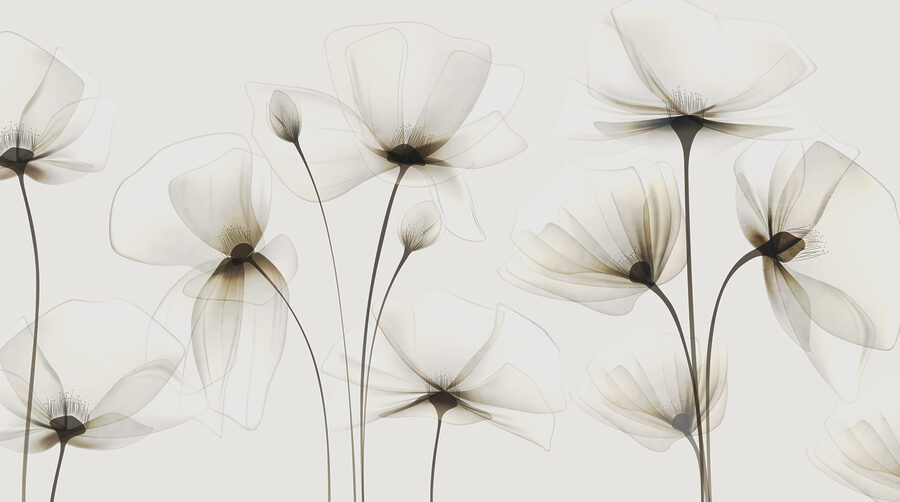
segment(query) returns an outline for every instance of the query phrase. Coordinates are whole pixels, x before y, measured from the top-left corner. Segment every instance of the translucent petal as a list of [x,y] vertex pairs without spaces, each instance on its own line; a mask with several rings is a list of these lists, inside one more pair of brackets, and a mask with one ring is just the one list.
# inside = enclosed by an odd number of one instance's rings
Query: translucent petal
[[[509,159],[524,151],[527,145],[524,139],[513,130],[499,112],[493,112],[459,128],[450,138],[429,155],[429,159],[460,169],[480,168],[496,164]],[[448,171],[438,179],[444,179],[454,171]]]
[[80,448],[102,450],[117,449],[134,443],[152,433],[154,429],[129,417],[112,413],[108,413],[95,417],[85,424],[86,432],[71,439],[68,444]]
[[[92,99],[84,100],[85,83],[82,78],[58,58],[54,57],[50,63],[43,78],[31,97],[25,105],[19,118],[19,124],[26,128],[32,129],[39,133],[40,137],[33,150],[36,156],[44,155],[50,145],[57,142],[59,137],[66,129],[68,124],[77,113],[80,105],[87,105],[91,109],[96,102]],[[78,136],[81,132],[75,132],[74,137]],[[80,126],[88,122],[84,121]]]
[[[29,453],[36,453],[48,450],[58,443],[58,436],[56,432],[42,427],[33,427],[31,430],[31,436],[28,449]],[[0,431],[0,446],[22,453],[24,446],[24,425],[23,427]]]
[[432,201],[422,201],[411,208],[406,212],[398,227],[398,236],[406,252],[412,252],[429,246],[437,240],[442,232],[443,226],[440,212]]
[[29,40],[13,32],[5,31],[0,33],[0,52],[7,67],[16,69],[16,79],[8,79],[4,84],[4,91],[0,97],[0,116],[4,122],[18,121],[26,105],[35,93],[55,60],[53,56]]
[[442,212],[447,230],[463,240],[478,241],[484,240],[485,236],[476,216],[473,201],[467,185],[461,177],[455,177],[431,186],[432,197],[436,201]]

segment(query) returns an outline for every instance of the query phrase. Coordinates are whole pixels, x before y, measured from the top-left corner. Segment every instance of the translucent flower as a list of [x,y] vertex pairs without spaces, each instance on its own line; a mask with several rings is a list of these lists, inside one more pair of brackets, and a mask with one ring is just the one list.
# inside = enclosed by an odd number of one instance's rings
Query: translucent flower
[[520,210],[512,236],[517,249],[500,273],[514,285],[541,295],[577,302],[601,312],[618,315],[631,311],[638,297],[651,286],[664,283],[678,274],[685,265],[681,206],[675,176],[668,164],[632,164],[639,159],[631,155],[604,157],[604,167],[637,166],[610,170],[592,170],[566,165],[536,199]]
[[7,69],[12,69],[4,80],[3,91],[0,95],[0,168],[0,180],[23,174],[41,183],[56,184],[70,181],[86,173],[101,170],[106,160],[108,143],[112,122],[112,105],[98,99],[98,87],[95,81],[73,65],[62,51],[50,54],[20,35],[10,32],[0,32],[0,54]]
[[405,253],[410,253],[427,247],[434,243],[440,235],[442,230],[442,222],[440,212],[432,201],[423,201],[410,208],[406,213],[398,228],[398,235],[404,247]]
[[[60,442],[81,448],[98,449],[114,449],[136,442],[151,433],[170,427],[190,418],[185,409],[178,409],[170,398],[174,393],[173,375],[184,354],[184,347],[164,328],[138,307],[123,301],[96,302],[70,300],[41,315],[37,363],[34,376],[33,417],[29,452],[45,451]],[[9,333],[0,351],[0,403],[22,423],[0,433],[0,445],[21,451],[28,394],[28,383],[33,335],[33,324]]]
[[[640,354],[627,363],[607,370],[594,361],[588,368],[589,382],[573,392],[573,398],[578,405],[596,419],[627,434],[644,446],[655,451],[666,451],[676,440],[687,437],[696,449],[694,437],[697,433],[698,423],[690,371],[680,346],[676,348],[673,341],[671,348],[667,345],[657,354]],[[714,342],[710,367],[710,399],[708,409],[704,398],[700,398],[700,408],[704,425],[709,417],[711,429],[717,427],[724,415],[727,397],[727,355],[725,349],[719,342]],[[699,378],[698,389],[701,396],[705,396],[705,378]],[[705,375],[705,366],[699,365],[698,375]]]
[[[247,428],[255,428],[261,420],[269,384],[281,357],[285,339],[287,308],[275,287],[288,297],[287,284],[297,268],[296,252],[288,237],[281,235],[262,245],[271,205],[271,173],[263,159],[253,157],[244,138],[231,134],[216,134],[187,140],[164,148],[120,185],[113,202],[110,220],[110,240],[116,252],[131,259],[156,265],[184,265],[195,267],[176,284],[160,307],[160,317],[179,319],[165,324],[177,334],[189,333],[196,368],[212,408],[225,414]],[[190,315],[181,320],[177,314],[179,306],[190,305]]]
[[[542,329],[507,307],[500,305],[493,309],[477,305],[444,292],[430,292],[411,302],[393,301],[385,310],[379,326],[382,336],[376,337],[368,383],[367,416],[369,420],[406,416],[430,416],[452,424],[468,424],[485,421],[548,448],[554,427],[554,413],[565,408],[559,380],[558,349]],[[345,378],[343,345],[337,344],[325,364],[326,373],[341,380]],[[350,354],[352,384],[359,385],[360,356]],[[357,329],[350,338],[362,338]]]
[[[465,170],[493,165],[515,156],[526,147],[525,141],[506,124],[505,117],[522,87],[522,73],[518,68],[493,64],[490,47],[479,41],[450,37],[429,26],[409,23],[345,27],[328,36],[326,47],[337,99],[311,90],[252,83],[247,86],[254,109],[253,135],[281,179],[300,197],[310,200],[317,200],[307,172],[299,166],[297,150],[301,147],[323,200],[333,199],[374,176],[382,175],[391,182],[430,186],[443,212],[449,230],[462,238],[476,240],[484,237],[475,217],[467,186],[458,175]],[[285,113],[289,123],[302,112],[304,125],[298,142],[292,141],[279,121],[271,118]]]
[[808,147],[800,142],[787,143],[762,141],[750,146],[736,161],[738,219],[746,238],[763,258],[763,271],[771,305],[781,326],[804,350],[818,371],[835,390],[845,396],[853,395],[868,354],[867,348],[888,349],[895,344],[900,327],[900,314],[893,303],[895,279],[900,273],[900,263],[891,258],[900,252],[900,225],[894,199],[882,185],[850,158],[820,140]]
[[814,71],[815,67],[785,31],[763,22],[722,18],[683,0],[632,0],[616,7],[595,25],[586,44],[587,84],[572,84],[562,126],[566,135],[580,139],[619,138],[658,130],[665,131],[680,122],[685,126],[701,128],[700,135],[711,136],[710,130],[740,137],[778,136],[803,137],[813,125],[796,99],[787,91]]

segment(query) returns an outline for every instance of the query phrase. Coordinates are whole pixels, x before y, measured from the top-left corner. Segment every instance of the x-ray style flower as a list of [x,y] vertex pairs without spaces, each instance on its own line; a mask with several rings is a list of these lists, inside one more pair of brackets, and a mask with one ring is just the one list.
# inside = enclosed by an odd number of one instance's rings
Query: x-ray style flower
[[[573,392],[573,398],[577,404],[596,419],[627,434],[644,446],[655,451],[665,451],[677,440],[687,438],[696,449],[695,437],[699,424],[689,367],[680,348],[674,342],[664,344],[657,353],[646,352],[638,354],[629,362],[607,370],[595,361],[588,368],[589,381]],[[706,406],[704,398],[699,399],[703,424],[709,417],[712,429],[716,427],[724,416],[727,397],[727,355],[724,347],[717,341],[713,347],[710,370],[710,405]],[[700,396],[705,394],[705,380],[700,378]],[[700,373],[706,368],[700,364]]]
[[440,212],[432,201],[423,201],[410,208],[404,216],[398,227],[398,236],[404,247],[404,254],[412,253],[430,246],[440,237],[443,226]]
[[711,136],[710,132],[719,132],[745,138],[789,136],[804,137],[812,123],[789,90],[815,70],[815,66],[784,30],[762,22],[723,18],[682,0],[631,0],[612,9],[610,15],[600,19],[591,32],[586,46],[587,84],[572,84],[562,125],[564,134],[580,139],[622,138],[636,134],[674,129],[678,132]]
[[[376,337],[368,383],[367,420],[395,417],[425,416],[438,418],[438,423],[467,424],[487,422],[548,448],[554,427],[554,413],[565,408],[559,380],[558,349],[542,329],[509,308],[499,305],[495,309],[479,306],[445,292],[430,292],[412,301],[394,301],[389,304],[378,325],[382,336]],[[326,373],[340,379],[345,378],[343,346],[338,343],[325,363]],[[360,361],[358,355],[350,354],[351,377],[359,375]],[[356,330],[351,337],[357,339],[362,335]],[[353,384],[359,385],[359,380],[354,378]]]
[[477,240],[484,236],[474,214],[468,188],[458,175],[466,170],[498,164],[520,153],[527,144],[504,120],[522,87],[522,73],[518,68],[493,64],[490,48],[484,42],[451,37],[427,25],[409,23],[345,27],[328,36],[326,47],[337,99],[307,89],[249,83],[248,90],[254,109],[253,135],[280,178],[300,197],[315,201],[317,197],[307,172],[299,167],[297,154],[301,149],[316,184],[319,198],[326,200],[337,197],[366,180],[381,175],[394,184],[429,185],[442,211],[448,230],[464,239]]
[[115,252],[134,260],[156,265],[183,265],[194,267],[172,289],[160,308],[160,315],[168,319],[179,304],[191,307],[189,317],[165,323],[180,338],[189,337],[195,367],[212,408],[251,430],[260,423],[270,382],[279,363],[285,340],[287,315],[287,282],[297,270],[296,252],[288,237],[281,235],[264,245],[263,238],[269,217],[271,198],[271,174],[263,158],[253,156],[245,139],[234,134],[216,134],[183,141],[164,148],[121,184],[113,201],[110,219],[110,239]]
[[893,197],[879,182],[850,158],[821,140],[807,147],[803,142],[775,142],[761,141],[746,149],[736,161],[738,219],[746,238],[755,249],[747,257],[762,256],[765,281],[771,305],[781,326],[805,352],[825,380],[840,394],[851,397],[856,391],[859,376],[868,356],[867,348],[888,349],[895,344],[900,326],[900,314],[891,300],[896,277],[900,276],[900,263],[886,258],[900,253],[900,225]]
[[[90,449],[114,449],[134,443],[151,433],[173,426],[191,417],[175,406],[167,406],[177,402],[171,379],[184,354],[184,348],[175,337],[138,307],[123,301],[96,302],[72,300],[59,305],[41,316],[41,334],[34,380],[33,420],[29,450],[35,452],[47,450],[56,444],[60,445],[60,457],[53,489],[54,494],[66,445]],[[0,432],[0,445],[21,451],[28,397],[30,360],[33,338],[33,324],[11,331],[0,351],[0,402],[17,420],[18,424]]]
[[536,199],[520,210],[513,233],[513,240],[517,248],[500,273],[509,281],[524,289],[541,295],[577,302],[601,312],[618,315],[630,312],[639,296],[653,286],[664,283],[678,274],[685,266],[681,202],[673,171],[667,163],[650,164],[631,154],[603,157],[603,167],[630,167],[604,170],[579,168],[567,164]]

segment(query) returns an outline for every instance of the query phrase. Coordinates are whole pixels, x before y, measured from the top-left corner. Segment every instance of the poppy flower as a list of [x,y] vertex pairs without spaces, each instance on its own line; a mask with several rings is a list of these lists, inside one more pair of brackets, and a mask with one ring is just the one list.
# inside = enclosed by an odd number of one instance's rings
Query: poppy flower
[[[788,91],[815,70],[815,66],[784,30],[763,22],[723,18],[683,0],[633,0],[615,7],[594,26],[586,45],[587,83],[571,85],[565,115],[562,122],[563,134],[579,139],[601,139],[620,138],[657,131],[688,129],[703,137],[702,144],[714,139],[716,132],[741,138],[806,137],[813,125],[802,107]],[[663,139],[652,144],[662,145],[672,141]]]
[[404,254],[412,253],[430,246],[440,237],[443,226],[440,213],[432,201],[423,201],[410,208],[404,216],[398,227],[398,236],[404,247]]
[[[680,347],[662,348],[658,354],[639,354],[626,363],[607,370],[595,361],[588,368],[589,382],[573,392],[573,398],[578,405],[596,419],[627,434],[647,448],[656,451],[665,451],[678,439],[687,438],[696,449],[695,437],[700,422],[697,415],[690,370]],[[712,350],[709,385],[710,397],[708,408],[704,398],[700,399],[700,411],[704,425],[709,418],[711,429],[717,427],[724,415],[727,396],[727,355],[724,347],[717,341]],[[699,394],[704,397],[706,388],[704,379],[699,379]],[[701,365],[698,374],[705,373],[705,367]]]
[[630,312],[639,296],[653,286],[664,283],[677,275],[685,265],[681,203],[673,171],[667,163],[650,164],[631,154],[603,157],[603,167],[620,169],[594,170],[566,165],[537,198],[520,210],[513,233],[513,240],[517,248],[502,270],[501,275],[515,285],[540,295],[577,302],[601,312],[618,315]]
[[900,226],[893,197],[879,182],[849,157],[820,140],[807,147],[803,142],[775,142],[761,141],[746,149],[735,162],[738,218],[745,237],[763,258],[763,272],[770,302],[780,326],[805,352],[821,375],[837,392],[846,397],[854,395],[870,348],[887,350],[895,344],[900,326],[900,314],[891,300],[895,277],[900,276],[900,264],[889,258],[900,252]]
[[212,407],[250,430],[260,423],[269,386],[282,354],[285,339],[287,315],[287,282],[297,270],[296,251],[287,236],[279,235],[266,244],[263,240],[271,205],[271,173],[263,159],[252,156],[247,143],[240,135],[216,134],[183,141],[162,149],[119,186],[113,202],[110,219],[110,239],[114,251],[130,259],[157,265],[184,265],[193,267],[172,289],[159,309],[162,317],[171,318],[179,305],[190,305],[190,316],[176,328],[167,323],[176,334],[187,331],[200,381]]
[[280,178],[301,198],[317,200],[309,175],[300,166],[297,151],[301,146],[322,200],[333,199],[372,177],[381,176],[393,183],[431,187],[449,231],[469,241],[484,238],[475,216],[468,188],[459,175],[466,170],[498,164],[522,152],[527,144],[504,121],[522,86],[522,73],[518,68],[493,64],[490,48],[482,42],[448,36],[427,25],[408,23],[344,27],[327,37],[326,48],[337,99],[308,89],[252,83],[247,88],[254,109],[253,136]]

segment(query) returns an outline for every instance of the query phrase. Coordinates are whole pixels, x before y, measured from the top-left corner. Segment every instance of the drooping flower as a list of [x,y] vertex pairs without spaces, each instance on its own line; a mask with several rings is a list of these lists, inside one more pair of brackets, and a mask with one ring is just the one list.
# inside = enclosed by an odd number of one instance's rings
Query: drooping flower
[[[186,408],[167,407],[163,405],[183,404],[180,399],[173,399],[177,385],[173,384],[173,375],[184,354],[184,348],[175,337],[138,307],[123,301],[97,302],[70,300],[41,315],[33,398],[33,418],[29,448],[31,452],[43,451],[61,442],[75,447],[93,449],[114,449],[136,442],[151,433],[173,426],[192,417]],[[33,334],[33,324],[9,333],[0,351],[0,404],[24,423],[28,398],[28,384]],[[0,433],[0,445],[21,451],[24,426],[18,425]]]
[[442,229],[442,222],[440,212],[432,201],[423,201],[409,209],[398,227],[398,236],[404,247],[404,253],[410,253],[423,249],[433,244],[440,236]]
[[500,273],[513,284],[537,294],[577,302],[601,312],[618,315],[631,311],[638,297],[651,286],[664,283],[677,275],[685,265],[681,205],[673,170],[665,163],[649,165],[632,155],[603,157],[603,168],[632,166],[618,169],[596,170],[565,166],[537,198],[520,210],[512,237],[517,248]]
[[[264,245],[263,238],[268,221],[271,201],[271,174],[264,160],[251,154],[245,138],[231,134],[216,134],[187,140],[164,148],[120,185],[113,202],[110,220],[110,239],[115,252],[135,260],[156,265],[184,265],[194,267],[174,286],[160,308],[160,317],[177,319],[165,324],[177,334],[187,333],[192,347],[193,361],[212,408],[252,430],[261,420],[269,385],[280,360],[285,339],[287,282],[297,270],[296,252],[288,237],[281,235]],[[179,304],[190,308],[187,319],[178,319]]]
[[880,183],[850,158],[824,142],[818,141],[807,148],[803,142],[771,142],[761,141],[746,149],[736,161],[738,219],[746,238],[763,257],[763,271],[771,305],[782,328],[806,353],[817,370],[837,392],[847,397],[854,395],[870,348],[887,349],[895,344],[900,326],[900,314],[891,300],[895,286],[894,279],[900,275],[900,264],[890,258],[900,253],[900,226],[893,197]]
[[[763,22],[723,18],[682,0],[632,0],[616,7],[596,24],[586,45],[587,83],[570,85],[565,117],[562,122],[563,134],[579,139],[599,139],[620,138],[655,131],[665,132],[682,121],[685,128],[698,128],[700,136],[711,137],[717,132],[744,138],[769,137],[807,137],[814,125],[789,90],[815,70],[815,66],[784,30]],[[675,137],[669,134],[669,139],[655,142],[658,146]]]
[[[429,292],[413,302],[391,302],[382,316],[368,380],[368,420],[408,416],[431,416],[452,424],[468,424],[485,421],[548,448],[554,426],[554,414],[565,407],[559,382],[558,349],[542,329],[507,307],[500,305],[493,309],[474,304],[444,292]],[[325,364],[325,372],[336,378],[345,379],[343,345],[337,344]],[[359,355],[350,354],[352,384],[359,385]],[[361,336],[358,330],[350,335],[358,340]]]
[[[297,155],[301,147],[323,201],[336,197],[375,176],[382,175],[391,182],[430,186],[450,231],[464,239],[475,240],[484,237],[475,217],[467,186],[459,175],[465,170],[493,165],[515,156],[525,148],[525,141],[506,124],[505,117],[522,87],[522,74],[518,68],[493,64],[490,48],[482,42],[450,37],[429,26],[412,23],[344,27],[328,37],[326,45],[337,99],[308,89],[250,83],[247,90],[254,108],[253,136],[279,176],[300,198],[317,200],[309,177]],[[299,128],[301,113],[304,128]]]
[[98,98],[98,87],[95,81],[73,65],[61,50],[52,55],[20,35],[10,32],[0,32],[0,56],[9,70],[0,95],[0,168],[0,180],[10,178],[22,174],[42,183],[55,184],[68,182],[86,173],[101,170],[106,160],[112,119],[112,105]]
[[[697,432],[698,422],[690,371],[681,348],[664,346],[659,354],[640,354],[627,363],[608,370],[595,362],[588,368],[589,382],[572,393],[575,402],[596,419],[629,435],[639,443],[653,451],[666,451],[677,439],[688,438],[692,443]],[[700,398],[700,409],[705,432],[705,423],[709,418],[711,429],[717,427],[724,415],[727,396],[727,355],[724,347],[717,341],[713,346],[710,368],[710,399],[708,409],[704,398]],[[704,377],[698,379],[698,393],[705,397],[706,383]],[[705,375],[705,366],[700,365],[698,375]]]

